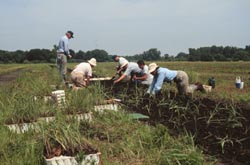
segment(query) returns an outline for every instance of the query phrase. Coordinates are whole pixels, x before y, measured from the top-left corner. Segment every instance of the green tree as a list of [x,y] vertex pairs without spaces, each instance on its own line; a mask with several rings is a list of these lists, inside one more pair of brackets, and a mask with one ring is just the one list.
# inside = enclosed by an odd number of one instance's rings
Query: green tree
[[161,58],[161,52],[159,51],[155,48],[152,48],[147,51],[143,52],[142,56],[143,60],[150,61],[154,61],[162,59]]

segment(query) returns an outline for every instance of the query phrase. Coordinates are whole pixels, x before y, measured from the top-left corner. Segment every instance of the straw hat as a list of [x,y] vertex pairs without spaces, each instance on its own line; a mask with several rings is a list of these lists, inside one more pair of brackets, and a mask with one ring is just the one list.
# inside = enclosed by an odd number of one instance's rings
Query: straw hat
[[122,60],[120,64],[121,68],[122,68],[128,64],[128,61],[126,60]]
[[150,65],[149,63],[149,68],[148,72],[151,73],[157,69],[158,65],[155,63],[151,63]]
[[88,63],[94,66],[96,66],[96,59],[94,58],[90,58],[92,59],[88,60]]

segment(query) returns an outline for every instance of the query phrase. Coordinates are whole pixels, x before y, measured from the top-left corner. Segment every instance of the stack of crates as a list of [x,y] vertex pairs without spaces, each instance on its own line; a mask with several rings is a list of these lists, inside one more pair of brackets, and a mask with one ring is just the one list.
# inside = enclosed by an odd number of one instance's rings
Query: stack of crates
[[66,101],[65,100],[65,91],[63,90],[57,90],[52,92],[52,96],[53,100],[55,100],[59,107],[63,106],[64,105]]

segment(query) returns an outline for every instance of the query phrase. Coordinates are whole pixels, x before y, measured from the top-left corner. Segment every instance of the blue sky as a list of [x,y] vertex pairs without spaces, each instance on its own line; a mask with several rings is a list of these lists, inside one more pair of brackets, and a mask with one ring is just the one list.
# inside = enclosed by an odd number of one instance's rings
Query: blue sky
[[70,41],[70,48],[76,51],[81,50],[86,51],[96,49],[105,49],[109,54],[132,55],[137,54],[152,48],[158,48],[163,54],[167,53],[171,55],[175,55],[180,52],[188,52],[188,48],[195,48],[214,45],[223,46],[231,46],[244,47],[250,44],[250,0],[70,0],[0,0],[0,16],[1,20],[0,27],[0,49],[7,50],[16,50],[18,49],[27,50],[35,48],[44,48],[51,49],[55,43],[57,44],[61,36],[68,30],[72,30],[75,34],[75,38]]

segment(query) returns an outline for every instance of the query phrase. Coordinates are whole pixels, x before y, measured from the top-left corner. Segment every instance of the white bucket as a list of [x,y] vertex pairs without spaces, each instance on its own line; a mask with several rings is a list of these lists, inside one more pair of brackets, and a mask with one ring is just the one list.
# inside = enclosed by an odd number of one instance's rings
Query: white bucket
[[208,93],[212,91],[212,86],[204,85],[203,86],[204,90],[207,94]]
[[244,87],[244,82],[241,82],[240,85],[240,89],[243,89]]
[[236,84],[241,83],[241,81],[240,77],[237,77],[235,81],[235,83],[238,83]]
[[241,84],[241,78],[240,77],[236,77],[235,82],[235,84],[236,88],[240,88]]

